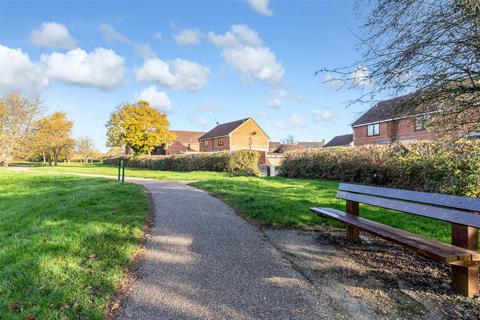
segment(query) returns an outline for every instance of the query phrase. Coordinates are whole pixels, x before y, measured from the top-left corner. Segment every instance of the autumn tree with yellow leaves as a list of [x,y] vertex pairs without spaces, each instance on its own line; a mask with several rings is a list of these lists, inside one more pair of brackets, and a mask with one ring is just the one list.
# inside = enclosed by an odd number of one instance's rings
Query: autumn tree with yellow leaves
[[49,116],[45,117],[35,122],[31,144],[33,151],[36,155],[42,157],[51,167],[52,163],[56,166],[60,157],[66,158],[72,151],[75,144],[75,140],[71,135],[73,126],[73,122],[68,119],[65,113],[60,112],[56,112]]
[[168,130],[170,124],[166,115],[161,113],[156,109],[150,106],[148,102],[141,100],[133,104],[127,103],[121,105],[112,114],[110,119],[106,125],[107,133],[108,146],[113,147],[128,147],[136,154],[150,154],[156,146],[162,146],[174,141],[175,135]]

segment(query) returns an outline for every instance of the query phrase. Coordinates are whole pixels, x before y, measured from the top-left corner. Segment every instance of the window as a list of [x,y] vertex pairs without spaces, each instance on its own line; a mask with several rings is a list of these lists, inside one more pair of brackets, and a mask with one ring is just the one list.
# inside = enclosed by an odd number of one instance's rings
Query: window
[[379,123],[376,123],[368,125],[367,130],[367,136],[375,136],[380,134],[380,125]]
[[421,115],[417,115],[415,119],[415,131],[421,131],[425,130],[427,125],[430,120],[430,115],[428,114],[425,114]]
[[225,142],[223,137],[219,138],[218,139],[218,146],[224,146],[224,144]]
[[208,140],[204,140],[204,147],[208,147]]

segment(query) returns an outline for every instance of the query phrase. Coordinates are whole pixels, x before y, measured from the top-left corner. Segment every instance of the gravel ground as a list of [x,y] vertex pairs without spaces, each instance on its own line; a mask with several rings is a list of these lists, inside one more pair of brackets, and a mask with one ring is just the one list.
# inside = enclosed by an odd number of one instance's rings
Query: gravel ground
[[182,183],[153,181],[130,179],[129,181],[142,184],[150,191],[153,199],[155,212],[154,223],[143,253],[137,262],[140,266],[137,272],[137,278],[127,293],[118,319],[320,319],[344,319],[343,315],[339,314],[317,295],[314,287],[284,259],[282,254],[272,246],[259,229],[243,220],[229,207],[218,199]]
[[425,259],[407,250],[383,240],[363,235],[361,244],[352,244],[346,241],[345,231],[321,225],[317,230],[311,231],[266,229],[264,232],[274,246],[281,250],[297,271],[304,275],[324,299],[340,313],[351,318],[360,319],[480,319],[480,298],[470,299],[456,294],[450,290],[450,270],[448,266]]

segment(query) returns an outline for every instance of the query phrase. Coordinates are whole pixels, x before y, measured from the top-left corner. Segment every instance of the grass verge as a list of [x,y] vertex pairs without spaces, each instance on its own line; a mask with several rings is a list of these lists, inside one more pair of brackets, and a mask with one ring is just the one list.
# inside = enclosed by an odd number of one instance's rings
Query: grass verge
[[[335,197],[339,182],[323,180],[291,179],[276,177],[256,177],[234,176],[226,173],[210,172],[183,172],[161,171],[128,168],[125,176],[170,180],[183,180],[192,181],[193,186],[211,192],[224,200],[247,216],[266,226],[279,227],[312,227],[320,223],[327,223],[339,227],[343,225],[327,219],[320,218],[310,213],[308,209],[315,206],[330,207],[345,211],[345,201],[340,200]],[[450,243],[451,225],[440,221],[364,205],[361,205],[361,216],[366,218],[448,243]],[[116,175],[116,168],[99,164],[83,164],[75,163],[53,167],[39,167],[34,169],[53,171],[76,172]]]
[[57,319],[64,317],[71,319],[102,319],[106,307],[122,279],[124,270],[129,265],[138,246],[149,209],[148,196],[140,186],[130,184],[120,185],[108,180],[62,175],[23,173],[0,170],[0,252],[0,319]]

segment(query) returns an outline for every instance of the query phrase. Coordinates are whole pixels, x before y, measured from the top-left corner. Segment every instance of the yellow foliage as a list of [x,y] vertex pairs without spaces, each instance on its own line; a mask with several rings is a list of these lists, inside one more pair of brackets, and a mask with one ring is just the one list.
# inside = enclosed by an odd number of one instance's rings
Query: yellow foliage
[[76,141],[71,137],[71,133],[73,126],[73,122],[68,120],[65,113],[60,112],[56,112],[50,116],[44,117],[34,123],[34,133],[32,141],[33,148],[36,154],[41,156],[50,163],[53,161],[55,165],[62,154],[65,158],[70,153]]
[[149,153],[157,146],[164,145],[175,140],[175,135],[168,130],[169,122],[166,115],[161,113],[156,109],[151,107],[148,102],[142,100],[132,104],[127,103],[123,104],[112,114],[110,119],[106,125],[107,129],[107,137],[109,146],[113,147],[126,146],[130,147],[136,154],[143,153]]

